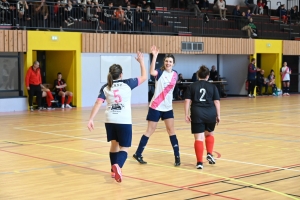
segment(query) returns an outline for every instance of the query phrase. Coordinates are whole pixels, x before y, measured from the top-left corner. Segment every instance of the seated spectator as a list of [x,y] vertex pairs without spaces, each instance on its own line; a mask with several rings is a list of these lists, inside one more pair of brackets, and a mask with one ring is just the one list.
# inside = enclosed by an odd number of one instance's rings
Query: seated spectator
[[42,97],[46,97],[47,107],[48,110],[52,110],[55,108],[52,108],[52,101],[54,100],[53,96],[51,92],[47,87],[46,85],[41,85],[42,93]]
[[104,19],[107,25],[107,27],[109,31],[109,34],[111,30],[115,30],[115,32],[116,34],[118,29],[119,31],[119,22],[115,15],[114,9],[113,7],[113,3],[111,2],[109,2],[108,7],[104,7]]
[[291,12],[291,19],[297,23],[299,23],[299,18],[300,18],[298,10],[298,6],[294,6],[291,10],[290,14]]
[[215,12],[219,11],[221,20],[227,20],[226,15],[227,7],[226,9],[225,1],[223,0],[217,0],[215,3],[213,8]]
[[124,0],[122,6],[123,7],[125,8],[126,7],[129,5],[130,7],[131,3],[129,0]]
[[242,16],[239,21],[239,28],[244,31],[247,31],[249,39],[250,37],[251,39],[251,33],[253,36],[257,36],[257,34],[253,32],[252,28],[249,25],[249,20],[246,18],[245,13],[244,11],[242,14]]
[[137,31],[139,30],[142,31],[145,23],[144,20],[144,12],[143,14],[142,9],[140,5],[137,5],[137,6],[134,12],[134,30]]
[[251,14],[252,16],[251,12],[251,11],[252,10],[248,9],[246,15],[246,16],[248,19],[251,18]]
[[236,17],[238,17],[242,16],[240,9],[240,7],[241,6],[237,5],[236,6],[233,10],[232,15]]
[[253,18],[251,18],[250,17],[248,26],[251,27],[253,34],[252,32],[253,36],[257,36],[258,33],[257,28],[253,22]]
[[152,14],[151,11],[150,6],[147,6],[146,11],[144,13],[144,22],[146,23],[142,24],[142,26],[145,25],[143,26],[148,27],[150,32],[152,32],[152,25],[154,22],[152,18]]
[[125,22],[124,20],[123,25],[125,25],[126,30],[133,31],[133,12],[131,10],[131,6],[129,5],[127,5],[127,9],[124,12]]
[[219,78],[218,74],[218,71],[217,71],[215,66],[213,65],[210,72],[209,80],[216,81],[220,80],[219,79],[218,76]]
[[[60,72],[57,74],[58,80],[57,78],[54,82],[54,86],[56,94],[56,95],[61,96],[61,102],[62,106],[61,107],[63,110],[66,106],[66,108],[73,108],[68,104],[70,104],[72,100],[73,94],[72,92],[66,90],[67,85],[63,78],[62,80],[62,74]],[[66,105],[65,104],[65,96],[69,97],[68,98]]]
[[194,82],[198,81],[197,72],[195,72],[194,74],[193,72],[192,80],[190,81]]
[[[267,0],[262,0],[263,5],[264,3],[263,9],[267,11],[265,12],[269,13],[267,14],[270,15],[269,12],[269,7],[267,5]],[[257,6],[259,4],[260,0],[257,0]]]
[[277,96],[277,87],[275,83],[275,74],[273,69],[272,71],[271,69],[270,74],[268,77],[269,82],[269,86],[273,87],[272,88],[272,92],[274,96]]
[[28,14],[27,11],[28,13],[28,8],[29,8],[26,1],[24,0],[20,0],[22,1],[18,1],[17,6],[17,10],[18,14],[17,19],[19,24],[24,24],[27,19],[26,15]]
[[261,71],[257,73],[257,82],[258,90],[257,94],[260,95],[264,94],[262,92],[262,88],[264,85],[265,89],[265,94],[267,94],[268,88],[268,78],[267,80],[264,76],[264,70],[261,70]]
[[253,0],[245,0],[245,3],[247,7],[251,9],[252,7],[252,14],[257,14],[258,16],[258,9],[257,5],[254,4]]
[[264,4],[262,0],[259,0],[259,2],[257,4],[259,10],[259,14],[261,15],[265,14],[264,13],[265,2]]
[[100,7],[96,7],[94,3],[91,3],[91,5],[87,5],[87,12],[86,17],[88,21],[94,22],[96,26],[95,28],[96,32],[97,32],[98,28],[101,32],[102,31],[102,27],[100,25],[99,20],[99,16],[98,14],[101,8]]
[[282,20],[284,24],[287,24],[288,20],[287,11],[285,8],[285,7],[284,3],[282,6],[281,4],[280,15]]
[[203,0],[202,4],[202,8],[206,10],[210,9],[209,8],[209,0]]
[[198,0],[188,0],[188,9],[189,11],[194,10],[195,16],[196,18],[197,16],[197,15],[201,13],[200,8],[199,10],[200,1]]
[[73,10],[72,2],[70,1],[68,1],[68,4],[65,8],[65,14],[64,12],[65,18],[65,22],[67,25],[68,26],[73,25],[75,20],[73,17],[73,12],[72,8]]
[[10,19],[10,15],[11,7],[9,3],[10,2],[8,2],[5,0],[1,0],[0,3],[0,20],[1,24],[11,24]]
[[121,26],[125,20],[124,11],[125,10],[123,10],[121,5],[119,5],[119,6],[116,10],[115,8],[114,14],[116,17],[117,20],[118,18],[118,22]]

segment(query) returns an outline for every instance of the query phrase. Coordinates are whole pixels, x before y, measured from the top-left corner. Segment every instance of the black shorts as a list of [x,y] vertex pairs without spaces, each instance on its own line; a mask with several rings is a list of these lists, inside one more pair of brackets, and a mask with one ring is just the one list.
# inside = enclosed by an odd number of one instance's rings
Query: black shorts
[[213,132],[215,128],[216,124],[217,123],[191,123],[191,130],[192,134],[202,133],[206,131],[211,132]]
[[156,122],[160,121],[159,120],[159,119],[163,120],[167,119],[174,118],[173,110],[165,111],[160,111],[153,109],[149,107],[148,115],[147,116],[146,120]]
[[118,144],[123,147],[131,147],[132,137],[132,124],[119,124],[109,123],[105,123],[106,130],[107,134],[107,141],[115,140],[120,143]]
[[286,83],[291,81],[289,80],[285,80],[281,82],[286,82]]

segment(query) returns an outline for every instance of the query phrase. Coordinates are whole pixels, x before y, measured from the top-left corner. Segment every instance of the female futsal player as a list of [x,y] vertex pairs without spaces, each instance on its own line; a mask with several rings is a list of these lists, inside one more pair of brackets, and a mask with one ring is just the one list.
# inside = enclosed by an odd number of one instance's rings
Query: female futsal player
[[109,71],[107,79],[107,83],[101,88],[100,93],[96,102],[91,112],[90,118],[87,126],[90,131],[94,129],[94,125],[93,120],[99,109],[104,101],[107,100],[105,125],[107,136],[107,141],[111,143],[110,152],[109,154],[111,163],[112,175],[118,183],[122,181],[122,174],[121,170],[127,158],[127,153],[128,149],[131,145],[132,137],[132,130],[131,107],[131,90],[133,89],[142,83],[147,79],[146,69],[145,68],[143,54],[138,51],[136,59],[140,64],[141,72],[141,76],[137,78],[126,79],[122,80],[122,67],[117,64],[112,65],[109,69]]
[[165,55],[163,66],[159,69],[155,69],[155,65],[159,50],[156,46],[152,46],[151,51],[153,56],[152,61],[150,68],[150,74],[155,77],[155,89],[153,97],[150,103],[147,118],[148,122],[148,126],[145,134],[141,138],[140,142],[135,154],[133,156],[140,164],[144,164],[148,163],[143,160],[142,153],[147,143],[149,138],[154,132],[157,126],[159,119],[163,120],[170,138],[171,143],[174,151],[175,161],[174,165],[179,167],[180,163],[179,146],[177,138],[175,134],[174,125],[174,117],[172,105],[173,92],[178,76],[177,72],[173,70],[175,59],[173,55],[169,54]]
[[290,78],[291,71],[289,67],[287,66],[287,62],[284,62],[283,65],[280,70],[282,79],[283,87],[282,85],[283,89],[283,96],[288,96],[291,94],[289,94]]
[[185,104],[184,108],[185,112],[185,119],[187,123],[191,123],[191,131],[194,136],[195,140],[194,145],[197,162],[196,169],[203,169],[203,158],[204,144],[203,146],[204,137],[205,135],[205,141],[207,152],[207,156],[206,158],[209,162],[209,164],[216,164],[212,154],[214,145],[214,138],[213,134],[215,127],[216,123],[220,123],[220,99],[218,90],[216,86],[208,82],[207,81],[209,77],[210,73],[208,68],[204,66],[201,66],[197,73],[199,81],[195,82],[188,87],[185,94]]

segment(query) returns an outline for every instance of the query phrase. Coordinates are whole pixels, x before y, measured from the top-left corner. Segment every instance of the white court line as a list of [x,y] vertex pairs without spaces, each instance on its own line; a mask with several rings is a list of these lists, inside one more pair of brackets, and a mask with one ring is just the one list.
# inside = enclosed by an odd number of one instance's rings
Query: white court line
[[[108,142],[106,141],[94,139],[84,138],[85,137],[72,136],[61,134],[54,133],[41,131],[31,130],[28,129],[14,128],[20,130],[28,131],[45,134],[54,135],[64,137],[79,139],[84,140],[97,142],[106,143]],[[279,167],[275,166],[265,165],[254,163],[240,161],[227,159],[222,158],[218,158],[218,160],[219,160],[238,163],[242,164],[258,166],[263,167],[277,169],[285,170],[290,171],[300,172],[300,170],[291,169]],[[153,148],[146,148],[154,151],[172,153],[173,155],[173,151],[159,149]],[[182,155],[195,156],[194,154],[182,153],[181,153]],[[136,147],[138,146],[132,145],[132,147]]]
[[237,120],[227,119],[223,119],[222,117],[222,122],[223,120],[226,121],[235,122],[250,123],[258,124],[273,125],[282,126],[291,127],[300,128],[300,126],[294,125],[285,124],[273,123],[264,122],[248,121]]

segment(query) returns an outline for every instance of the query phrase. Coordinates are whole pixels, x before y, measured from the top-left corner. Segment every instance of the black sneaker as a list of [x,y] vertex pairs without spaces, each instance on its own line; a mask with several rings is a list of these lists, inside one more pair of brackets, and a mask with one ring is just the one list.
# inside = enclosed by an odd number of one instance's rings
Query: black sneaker
[[138,156],[135,154],[132,156],[141,164],[146,164],[148,163],[144,161],[142,156]]
[[209,164],[215,164],[216,163],[214,158],[213,155],[209,154],[208,153],[206,158],[209,162]]
[[181,162],[180,163],[180,158],[181,157],[177,156],[176,155],[175,160],[174,166],[180,166]]
[[201,162],[197,162],[196,168],[199,169],[203,169],[203,163]]

